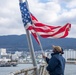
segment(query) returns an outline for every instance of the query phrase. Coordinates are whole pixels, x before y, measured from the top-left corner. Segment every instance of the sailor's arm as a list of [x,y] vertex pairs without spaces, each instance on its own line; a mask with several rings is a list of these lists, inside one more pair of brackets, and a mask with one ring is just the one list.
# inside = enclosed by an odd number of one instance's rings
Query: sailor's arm
[[48,65],[49,61],[49,58],[43,54],[42,55],[42,56],[45,60],[47,63]]

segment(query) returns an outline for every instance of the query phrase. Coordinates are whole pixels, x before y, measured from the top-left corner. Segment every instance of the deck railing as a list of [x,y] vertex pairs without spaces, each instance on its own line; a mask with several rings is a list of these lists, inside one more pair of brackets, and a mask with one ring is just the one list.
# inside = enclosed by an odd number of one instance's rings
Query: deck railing
[[[36,71],[37,67],[30,67],[32,68],[24,69],[14,72],[13,72],[8,75],[36,75]],[[40,65],[39,69],[38,72],[39,70],[39,75],[47,75],[47,72],[45,67],[47,66],[45,65]]]

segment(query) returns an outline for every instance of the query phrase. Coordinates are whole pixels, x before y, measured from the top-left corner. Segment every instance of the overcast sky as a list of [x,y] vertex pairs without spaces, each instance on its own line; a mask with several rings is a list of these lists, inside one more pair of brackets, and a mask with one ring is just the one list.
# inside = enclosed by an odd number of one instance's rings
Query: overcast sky
[[[59,25],[65,25],[67,23],[71,23],[72,26],[69,34],[68,37],[76,38],[76,0],[28,0],[29,5],[29,9],[32,13],[40,22],[51,25],[56,25],[54,26]],[[22,22],[21,15],[19,7],[19,0],[1,0],[0,3],[0,36],[5,35],[15,35],[13,34],[18,35],[25,34],[25,30]]]

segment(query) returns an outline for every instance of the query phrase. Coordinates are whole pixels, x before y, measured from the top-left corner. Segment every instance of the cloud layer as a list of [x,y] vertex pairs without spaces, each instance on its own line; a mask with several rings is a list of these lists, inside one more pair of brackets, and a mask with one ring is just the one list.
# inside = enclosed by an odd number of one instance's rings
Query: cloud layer
[[[76,22],[76,0],[62,0],[64,1],[58,0],[41,0],[43,1],[39,0],[28,0],[29,6],[30,11],[32,12],[35,17],[36,15],[36,17],[40,22],[45,23],[51,25],[63,25],[67,23],[68,22],[72,24],[72,27],[68,37],[74,37],[75,39],[76,35],[76,26],[75,28]],[[21,15],[19,7],[19,1],[17,0],[11,0],[13,1],[9,0],[4,0],[0,1],[0,35],[11,35],[13,34],[18,35],[25,34],[25,30],[22,22]]]

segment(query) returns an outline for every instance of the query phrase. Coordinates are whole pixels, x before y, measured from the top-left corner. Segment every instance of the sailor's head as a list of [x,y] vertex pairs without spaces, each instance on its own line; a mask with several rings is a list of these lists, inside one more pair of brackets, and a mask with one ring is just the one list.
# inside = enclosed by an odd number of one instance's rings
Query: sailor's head
[[54,46],[52,46],[53,48],[53,52],[56,53],[56,52],[59,53],[64,54],[63,49],[59,46],[52,45]]

